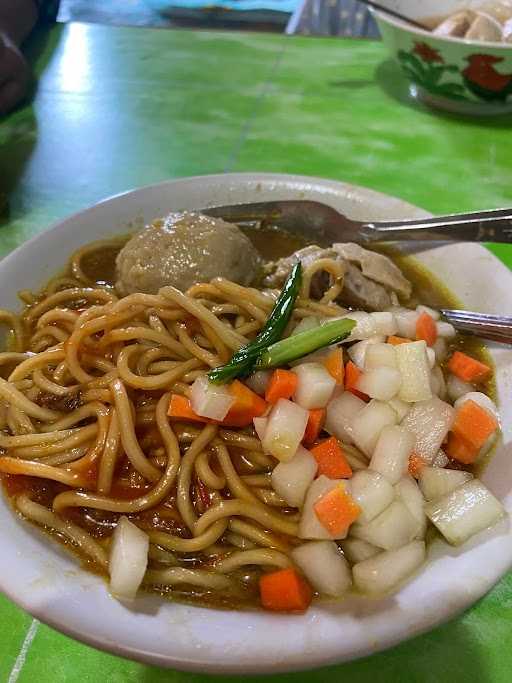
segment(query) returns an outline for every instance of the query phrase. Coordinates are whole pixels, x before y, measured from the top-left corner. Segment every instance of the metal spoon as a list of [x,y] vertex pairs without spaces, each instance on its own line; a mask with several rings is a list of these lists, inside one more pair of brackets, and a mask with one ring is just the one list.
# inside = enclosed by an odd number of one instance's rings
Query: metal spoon
[[501,316],[458,310],[442,309],[442,313],[448,322],[452,324],[456,329],[462,332],[472,334],[488,340],[506,344],[512,344],[512,317],[508,316]]
[[354,242],[365,245],[376,242],[399,241],[455,241],[512,243],[512,208],[468,213],[403,221],[360,222],[350,219],[331,207],[315,201],[285,200],[216,207],[202,210],[205,214],[239,224],[252,224],[257,223],[278,227],[291,232],[300,234],[309,239],[313,238],[320,244],[331,244],[337,241]]

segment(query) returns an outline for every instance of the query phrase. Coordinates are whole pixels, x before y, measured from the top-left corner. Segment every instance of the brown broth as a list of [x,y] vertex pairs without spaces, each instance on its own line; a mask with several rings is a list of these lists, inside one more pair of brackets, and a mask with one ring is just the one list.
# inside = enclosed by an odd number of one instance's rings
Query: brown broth
[[85,255],[81,262],[82,268],[85,274],[94,282],[98,284],[107,284],[114,285],[116,278],[116,258],[119,252],[126,242],[128,238],[119,238],[119,245],[113,244],[105,246],[101,249],[95,250]]

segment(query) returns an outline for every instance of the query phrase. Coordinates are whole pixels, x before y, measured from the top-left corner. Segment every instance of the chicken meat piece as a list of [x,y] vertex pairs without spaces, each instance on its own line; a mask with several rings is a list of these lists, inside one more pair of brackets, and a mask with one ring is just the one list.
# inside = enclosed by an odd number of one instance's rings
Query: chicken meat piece
[[[397,303],[397,295],[406,300],[411,294],[412,286],[395,265],[388,257],[362,248],[358,245],[349,243],[336,243],[330,248],[324,249],[316,245],[312,245],[298,251],[290,256],[266,265],[264,284],[269,287],[281,287],[295,263],[300,260],[305,269],[320,259],[333,259],[342,262],[345,270],[343,289],[338,299],[340,303],[369,310],[384,310]],[[329,286],[329,274],[322,270],[313,277],[311,295],[319,299]]]
[[359,266],[363,275],[372,280],[395,292],[402,298],[407,299],[410,297],[412,289],[411,283],[406,279],[399,268],[386,256],[363,248],[355,243],[336,243],[331,247],[341,258]]
[[[293,253],[292,255],[279,259],[278,261],[265,264],[264,269],[265,276],[264,281],[264,285],[272,288],[280,288],[284,283],[295,263],[300,260],[303,268],[307,268],[316,261],[325,258],[337,258],[333,249],[325,249],[315,245],[310,245]],[[313,283],[313,287],[318,290],[313,295],[321,296],[320,290],[325,290],[323,285],[318,279]]]
[[390,293],[381,285],[364,276],[360,270],[353,264],[347,262],[344,281],[344,285],[340,300],[343,304],[356,308],[378,311],[384,310],[396,303],[396,299],[391,297]]
[[433,32],[436,35],[446,37],[464,37],[469,29],[476,16],[474,12],[468,10],[466,11],[462,11],[450,16],[438,25]]
[[184,212],[170,214],[163,220],[156,221],[132,237],[120,252],[116,260],[117,280],[116,287],[122,295],[138,292],[157,293],[161,287],[171,285],[183,291],[200,282],[208,282],[215,277],[223,277],[242,285],[252,284],[257,278],[261,267],[259,254],[250,241],[236,225],[198,213]]

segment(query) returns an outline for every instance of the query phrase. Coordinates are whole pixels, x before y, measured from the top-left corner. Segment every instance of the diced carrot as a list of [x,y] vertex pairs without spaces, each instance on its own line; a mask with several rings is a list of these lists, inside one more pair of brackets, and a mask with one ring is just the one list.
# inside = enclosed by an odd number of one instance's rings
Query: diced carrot
[[213,422],[207,418],[197,415],[192,408],[189,399],[184,396],[177,394],[172,394],[171,397],[168,412],[168,416],[175,418],[206,423]]
[[294,372],[282,369],[276,369],[272,374],[265,393],[265,400],[269,403],[274,404],[280,399],[290,399],[296,390],[298,382],[298,377]]
[[322,408],[320,409],[310,409],[303,441],[306,445],[314,443],[317,439],[324,426],[326,417],[326,410]]
[[324,527],[333,537],[341,535],[347,531],[349,527],[357,518],[361,512],[360,508],[346,491],[344,486],[340,484],[324,495],[315,503],[314,508],[315,513],[320,522]]
[[416,325],[416,340],[424,340],[428,346],[433,346],[436,341],[438,336],[436,323],[432,317],[427,313],[423,311],[418,318]]
[[365,401],[369,401],[369,396],[358,390],[357,390],[356,386],[359,378],[362,374],[361,370],[351,361],[348,361],[345,367],[345,389],[349,391],[360,398]]
[[326,476],[331,479],[338,479],[349,478],[354,474],[338,441],[335,437],[330,437],[310,449],[318,464],[318,474]]
[[448,362],[448,370],[465,382],[469,382],[478,383],[486,380],[491,375],[491,368],[487,365],[459,351],[455,351]]
[[310,586],[305,579],[300,576],[294,568],[287,568],[277,571],[264,574],[260,577],[259,586],[262,606],[266,609],[274,611],[299,612],[304,612],[309,606],[312,600],[313,592]]
[[392,335],[387,337],[387,343],[393,345],[399,345],[405,343],[410,343],[412,340],[403,337]]
[[447,443],[445,446],[445,451],[450,458],[464,464],[472,464],[478,456],[479,450],[466,441],[466,440],[451,432],[448,437]]
[[408,471],[410,475],[417,479],[419,478],[422,469],[426,464],[425,460],[419,455],[413,451],[409,457]]
[[235,397],[235,402],[231,407],[222,424],[228,426],[237,426],[241,427],[251,425],[254,417],[259,417],[264,414],[267,409],[267,404],[264,399],[259,396],[243,383],[238,380],[234,380],[229,386],[229,391]]
[[469,444],[478,451],[485,443],[490,436],[495,432],[498,427],[498,422],[491,414],[475,402],[471,400],[466,400],[455,413],[455,420],[451,430],[454,434]]
[[339,347],[334,350],[324,359],[323,363],[329,373],[335,380],[337,384],[343,386],[344,382],[345,372],[343,361],[343,350]]
[[267,410],[267,405],[265,401],[242,383],[236,380],[229,386],[229,390],[236,399],[225,418],[220,422],[198,415],[192,408],[189,399],[181,395],[176,394],[172,394],[168,411],[168,415],[173,418],[198,422],[220,424],[232,427],[242,427],[251,425],[253,418],[261,416]]

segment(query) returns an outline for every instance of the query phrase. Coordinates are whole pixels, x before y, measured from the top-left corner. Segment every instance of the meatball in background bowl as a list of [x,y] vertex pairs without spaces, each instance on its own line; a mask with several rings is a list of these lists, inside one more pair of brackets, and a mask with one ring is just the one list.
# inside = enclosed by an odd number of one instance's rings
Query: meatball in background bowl
[[[440,36],[428,31],[424,31],[381,12],[374,12],[384,41],[411,84],[411,93],[429,105],[452,112],[470,115],[495,115],[512,112],[512,43],[489,42],[453,36]],[[499,16],[499,6],[507,7],[509,3],[492,3],[487,0],[468,2],[449,0],[384,0],[382,4],[433,28],[445,18],[468,8],[476,10],[483,8],[486,13],[494,11]],[[491,37],[491,32],[476,32],[469,33]]]

